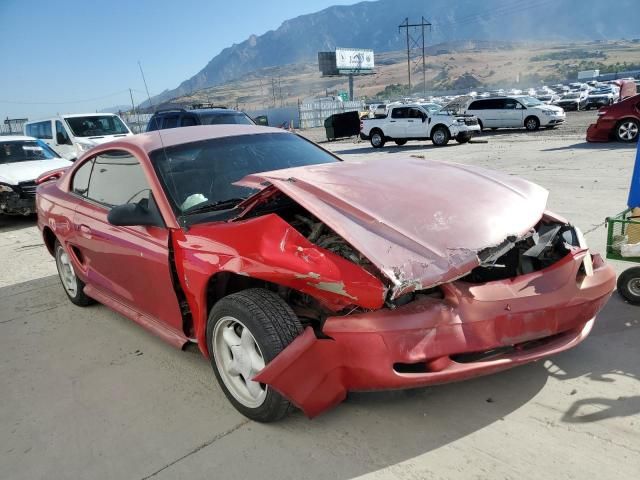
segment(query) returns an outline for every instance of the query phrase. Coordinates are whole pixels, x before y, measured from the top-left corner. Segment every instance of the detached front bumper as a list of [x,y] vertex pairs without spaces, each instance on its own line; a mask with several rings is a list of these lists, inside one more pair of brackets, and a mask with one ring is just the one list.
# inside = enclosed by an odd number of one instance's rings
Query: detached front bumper
[[581,266],[588,252],[584,250],[572,253],[545,270],[511,279],[476,285],[458,281],[441,286],[446,295],[444,299],[424,297],[394,310],[386,309],[363,314],[327,318],[322,332],[330,338],[318,339],[310,327],[261,371],[254,380],[268,384],[289,399],[311,418],[341,402],[349,391],[411,388],[456,381],[496,372],[546,357],[577,345],[590,333],[596,315],[607,301],[615,286],[615,272],[597,255],[593,256],[594,275],[586,276]]

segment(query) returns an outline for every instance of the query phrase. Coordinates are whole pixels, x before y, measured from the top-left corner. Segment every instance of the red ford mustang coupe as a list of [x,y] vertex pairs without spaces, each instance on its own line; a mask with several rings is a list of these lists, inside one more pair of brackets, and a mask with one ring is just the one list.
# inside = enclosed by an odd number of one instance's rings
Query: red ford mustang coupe
[[194,341],[210,361],[219,383],[231,403],[246,416],[259,421],[279,420],[294,404],[311,417],[343,401],[348,391],[419,387],[488,374],[540,359],[577,345],[591,332],[595,317],[613,291],[616,276],[597,254],[590,253],[579,230],[545,209],[548,191],[528,181],[474,167],[414,158],[344,162],[309,141],[282,130],[253,126],[196,126],[128,137],[91,149],[59,179],[43,183],[37,190],[38,222],[48,251],[54,256],[63,288],[72,302],[83,307],[97,300],[179,347]]

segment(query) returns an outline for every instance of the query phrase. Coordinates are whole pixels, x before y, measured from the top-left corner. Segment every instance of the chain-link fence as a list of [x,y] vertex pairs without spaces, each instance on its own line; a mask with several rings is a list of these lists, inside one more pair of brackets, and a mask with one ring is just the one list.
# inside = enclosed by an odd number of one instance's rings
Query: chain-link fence
[[7,118],[4,122],[0,124],[0,135],[23,135],[24,129],[24,124],[28,119],[11,119]]

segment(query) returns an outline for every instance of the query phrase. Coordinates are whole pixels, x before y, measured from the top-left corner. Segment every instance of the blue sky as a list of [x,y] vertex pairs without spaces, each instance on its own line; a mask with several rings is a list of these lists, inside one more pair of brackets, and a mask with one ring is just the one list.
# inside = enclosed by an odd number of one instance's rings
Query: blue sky
[[134,100],[138,103],[146,98],[137,62],[141,60],[151,95],[176,86],[199,71],[212,58],[226,47],[243,41],[251,34],[261,34],[278,27],[284,20],[339,4],[354,4],[356,0],[236,0],[232,1],[204,0],[110,0],[106,1],[84,0],[0,0],[0,53],[4,66],[0,72],[0,119],[26,117],[33,119],[55,113],[92,111],[116,105],[130,104],[128,88],[134,89]]

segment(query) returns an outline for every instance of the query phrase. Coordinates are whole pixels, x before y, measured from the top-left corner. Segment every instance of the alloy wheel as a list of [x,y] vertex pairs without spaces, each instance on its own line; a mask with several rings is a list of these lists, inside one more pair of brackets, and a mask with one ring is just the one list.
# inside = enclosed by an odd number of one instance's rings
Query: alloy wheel
[[254,336],[246,326],[236,318],[226,315],[217,322],[213,334],[214,357],[220,376],[228,390],[238,402],[249,408],[257,408],[264,403],[267,393],[266,385],[252,381],[253,377],[264,368],[265,364],[264,358]]
[[64,288],[71,297],[75,297],[77,293],[77,282],[75,273],[68,254],[60,246],[56,253],[56,261],[61,280]]
[[624,140],[629,141],[633,140],[637,137],[638,133],[638,125],[634,122],[629,121],[621,123],[618,129],[619,137]]

